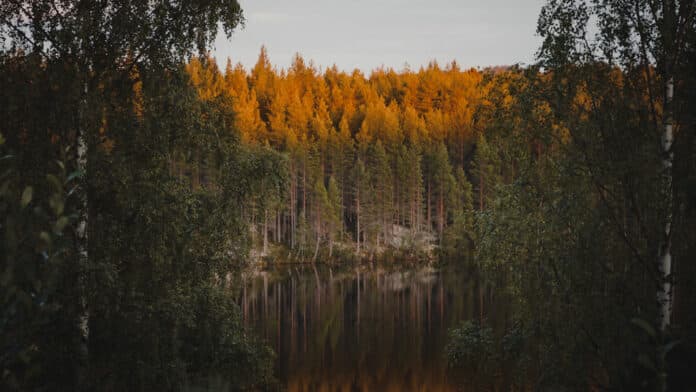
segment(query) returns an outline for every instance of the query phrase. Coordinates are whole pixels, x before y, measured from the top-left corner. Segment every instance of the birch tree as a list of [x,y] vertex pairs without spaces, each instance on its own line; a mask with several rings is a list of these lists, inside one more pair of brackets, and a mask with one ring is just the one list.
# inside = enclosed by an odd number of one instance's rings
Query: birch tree
[[[643,237],[655,239],[657,249],[652,249],[653,267],[656,285],[657,315],[655,322],[663,338],[670,332],[674,302],[673,287],[675,266],[674,249],[680,245],[673,242],[676,214],[680,209],[675,204],[674,184],[679,181],[674,172],[675,148],[680,142],[680,128],[688,111],[684,106],[686,94],[684,82],[693,71],[688,65],[684,52],[692,46],[696,25],[694,17],[696,5],[694,1],[658,0],[579,0],[567,1],[551,0],[543,7],[537,31],[545,38],[539,53],[542,66],[556,73],[568,75],[576,66],[603,64],[621,70],[624,75],[640,75],[627,86],[643,96],[650,109],[645,127],[650,127],[652,134],[659,137],[654,139],[655,151],[659,150],[659,162],[653,171],[657,182],[655,199],[659,201],[648,210],[658,211],[658,215],[644,231]],[[667,390],[665,354],[658,354],[658,390]],[[635,259],[642,262],[641,242],[624,234],[624,241],[633,251]],[[592,108],[598,103],[590,87],[586,100]],[[611,202],[603,195],[606,206],[612,208]],[[640,202],[633,202],[635,210]]]
[[[552,0],[542,10],[538,31],[544,38],[544,43],[539,53],[545,67],[558,70],[571,63],[588,63],[601,61],[628,70],[640,69],[643,73],[645,94],[653,108],[652,121],[655,128],[660,129],[661,177],[662,220],[660,230],[660,244],[657,250],[657,268],[660,273],[660,288],[657,295],[660,311],[658,323],[661,330],[666,331],[670,325],[672,304],[672,225],[674,221],[673,188],[673,173],[675,130],[680,121],[675,117],[675,97],[679,98],[679,92],[674,90],[689,72],[683,66],[683,54],[694,31],[694,1],[654,0],[645,1],[641,0],[623,1],[614,0],[566,1]],[[589,23],[594,16],[597,21],[597,33],[592,36]]]

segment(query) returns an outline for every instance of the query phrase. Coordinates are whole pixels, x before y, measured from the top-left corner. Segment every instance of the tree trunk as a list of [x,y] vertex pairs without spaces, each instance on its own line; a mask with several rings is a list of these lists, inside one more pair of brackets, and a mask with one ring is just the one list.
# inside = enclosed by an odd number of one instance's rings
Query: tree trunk
[[357,254],[359,255],[361,250],[360,241],[360,232],[361,234],[360,227],[360,196],[359,187],[356,191],[356,236],[357,250]]
[[89,211],[87,177],[88,163],[88,137],[86,127],[86,116],[88,108],[87,98],[88,92],[88,84],[84,81],[83,94],[80,101],[78,114],[77,157],[77,170],[82,173],[81,189],[82,197],[80,201],[79,216],[76,229],[78,261],[78,280],[77,285],[79,300],[78,330],[79,336],[77,380],[78,390],[83,391],[88,390],[89,343],[90,333],[90,315],[87,296],[89,279],[88,274],[89,268],[88,245],[88,227]]
[[317,258],[320,244],[320,237],[318,237],[316,241],[315,249],[312,261],[315,262]]
[[296,180],[295,167],[291,163],[291,174],[290,197],[290,206],[289,210],[290,214],[290,229],[289,227],[290,235],[290,245],[291,249],[295,249],[295,239],[296,217],[296,187]]
[[415,222],[415,226],[416,232],[420,232],[421,228],[422,215],[421,210],[422,212],[422,199],[421,201],[422,193],[422,184],[420,187],[416,178],[413,185],[414,195],[414,207],[415,217],[414,215]]
[[431,230],[432,223],[431,218],[431,185],[430,181],[428,181],[427,190],[427,205],[426,207],[427,223],[426,227],[429,233]]
[[664,200],[666,204],[662,236],[658,256],[658,267],[661,274],[661,285],[657,294],[657,299],[659,306],[659,322],[661,331],[665,332],[671,323],[672,303],[671,271],[672,267],[671,248],[671,228],[673,217],[672,209],[673,205],[672,198],[673,193],[672,184],[672,170],[674,155],[672,148],[673,140],[673,97],[674,81],[672,76],[668,76],[665,88],[664,117],[664,128],[662,138],[662,191]]
[[440,192],[439,199],[439,212],[438,210],[439,218],[439,231],[440,241],[441,243],[444,229],[444,197],[444,193],[443,188]]
[[395,200],[394,206],[396,207],[394,212],[396,217],[396,225],[402,225],[403,221],[402,217],[402,213],[403,209],[401,203],[401,198],[400,191],[399,182],[398,179],[395,183],[393,195],[393,200]]
[[409,204],[410,204],[410,209],[409,224],[412,230],[416,230],[417,232],[417,223],[415,220],[415,203],[416,205],[415,198],[415,194],[411,195],[412,197]]
[[263,255],[267,255],[268,251],[268,210],[264,208],[264,222],[263,249]]
[[302,192],[303,196],[302,205],[302,217],[306,219],[306,196],[307,192],[306,187],[306,162],[303,162],[302,183]]
[[251,228],[252,226],[251,235],[251,240],[252,248],[255,248],[256,244],[256,233],[258,230],[258,228],[256,224],[256,216],[255,212],[256,206],[254,202],[252,200],[251,207]]
[[274,238],[276,243],[280,243],[281,241],[281,236],[280,238],[281,232],[281,214],[279,209],[277,209],[275,213],[275,234]]
[[315,262],[317,258],[321,239],[321,231],[319,223],[319,218],[317,218],[317,236],[316,240],[315,249],[312,261]]

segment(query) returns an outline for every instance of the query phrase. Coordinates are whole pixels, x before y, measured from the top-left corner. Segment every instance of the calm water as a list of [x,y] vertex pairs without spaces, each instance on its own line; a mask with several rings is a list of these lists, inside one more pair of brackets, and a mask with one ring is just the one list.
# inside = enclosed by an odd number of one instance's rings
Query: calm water
[[335,270],[324,266],[291,266],[272,269],[248,275],[244,278],[239,300],[246,325],[265,338],[278,354],[276,370],[284,389],[293,392],[308,391],[455,391],[455,376],[447,371],[443,352],[449,328],[466,319],[485,317],[489,323],[497,324],[505,321],[493,291],[488,285],[482,285],[472,274],[452,269],[440,271],[428,268],[405,270],[390,270],[378,267]]

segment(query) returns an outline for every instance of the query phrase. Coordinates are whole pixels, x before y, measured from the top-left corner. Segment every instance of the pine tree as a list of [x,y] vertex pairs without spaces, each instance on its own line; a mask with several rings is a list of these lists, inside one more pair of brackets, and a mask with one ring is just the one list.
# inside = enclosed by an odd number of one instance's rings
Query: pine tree
[[472,172],[477,181],[478,207],[479,210],[483,210],[486,206],[486,200],[499,180],[498,170],[499,166],[499,159],[495,151],[491,149],[484,135],[479,135],[476,145],[472,166]]
[[313,216],[313,223],[315,234],[314,242],[315,246],[314,254],[312,260],[316,261],[322,239],[327,233],[325,226],[328,226],[326,222],[330,222],[333,213],[326,188],[325,188],[323,180],[317,179],[314,185],[313,194],[314,201]]
[[366,207],[370,204],[372,192],[370,184],[370,178],[364,163],[359,156],[352,172],[353,198],[353,211],[356,223],[355,231],[356,245],[356,252],[359,256],[365,247],[365,236],[363,235],[369,215]]
[[340,238],[341,234],[343,231],[343,215],[342,192],[339,188],[338,183],[332,175],[329,180],[328,193],[328,209],[327,207],[328,214],[327,219],[328,225],[329,259],[332,255],[333,245],[337,238]]
[[386,152],[380,140],[370,146],[367,151],[368,173],[370,180],[370,187],[374,193],[373,196],[373,202],[368,206],[370,211],[367,228],[375,238],[375,243],[378,247],[380,243],[380,236],[386,244],[390,239],[392,230],[393,216],[393,178],[391,166]]

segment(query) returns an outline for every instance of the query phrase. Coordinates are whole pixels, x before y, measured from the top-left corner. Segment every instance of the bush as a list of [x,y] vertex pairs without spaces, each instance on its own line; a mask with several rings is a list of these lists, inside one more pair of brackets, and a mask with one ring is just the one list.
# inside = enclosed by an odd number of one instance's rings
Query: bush
[[490,327],[481,326],[477,323],[470,321],[463,322],[458,328],[451,329],[449,333],[449,341],[445,349],[447,357],[448,366],[452,368],[475,371],[479,373],[490,369],[494,361],[494,344],[493,333]]

